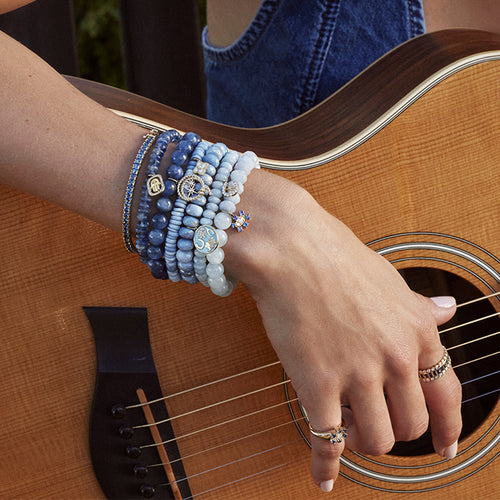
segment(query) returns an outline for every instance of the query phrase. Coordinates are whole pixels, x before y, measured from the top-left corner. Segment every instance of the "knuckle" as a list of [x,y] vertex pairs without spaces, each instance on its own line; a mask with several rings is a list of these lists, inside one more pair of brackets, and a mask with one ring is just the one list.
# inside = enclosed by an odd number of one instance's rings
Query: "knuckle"
[[374,456],[380,456],[385,454],[389,452],[393,447],[395,443],[394,439],[383,441],[379,440],[371,443],[366,443],[362,448],[361,453]]
[[322,461],[327,461],[331,462],[339,459],[342,450],[341,447],[332,445],[328,443],[325,443],[325,446],[321,445],[316,447],[315,452],[316,458]]
[[426,432],[429,422],[428,417],[423,417],[415,421],[409,425],[402,429],[397,429],[395,432],[395,437],[397,441],[411,441],[416,439]]

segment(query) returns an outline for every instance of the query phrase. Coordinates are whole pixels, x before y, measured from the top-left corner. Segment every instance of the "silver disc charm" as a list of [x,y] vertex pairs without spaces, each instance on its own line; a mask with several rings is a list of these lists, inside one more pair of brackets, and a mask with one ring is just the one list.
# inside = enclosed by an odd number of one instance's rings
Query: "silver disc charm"
[[201,253],[206,255],[211,253],[216,250],[219,244],[219,236],[216,230],[213,226],[203,225],[197,228],[194,235],[193,240],[194,245],[196,249]]

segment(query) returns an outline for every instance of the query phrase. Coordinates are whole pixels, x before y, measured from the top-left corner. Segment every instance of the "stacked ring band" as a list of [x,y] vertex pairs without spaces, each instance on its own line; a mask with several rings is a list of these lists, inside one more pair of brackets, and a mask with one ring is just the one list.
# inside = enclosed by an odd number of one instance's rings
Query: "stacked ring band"
[[425,382],[429,382],[437,379],[443,376],[446,372],[451,366],[451,359],[446,348],[443,346],[443,355],[439,362],[429,368],[420,370],[418,372],[419,379]]

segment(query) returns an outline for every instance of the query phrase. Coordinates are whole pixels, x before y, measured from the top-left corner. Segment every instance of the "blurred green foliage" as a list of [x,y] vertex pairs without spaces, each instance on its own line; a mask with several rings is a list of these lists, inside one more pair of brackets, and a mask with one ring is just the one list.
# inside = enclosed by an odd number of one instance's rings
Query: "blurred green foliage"
[[[80,69],[81,77],[104,83],[120,88],[126,88],[125,74],[121,48],[119,0],[74,0],[74,6]],[[199,0],[201,28],[206,24],[206,0]]]

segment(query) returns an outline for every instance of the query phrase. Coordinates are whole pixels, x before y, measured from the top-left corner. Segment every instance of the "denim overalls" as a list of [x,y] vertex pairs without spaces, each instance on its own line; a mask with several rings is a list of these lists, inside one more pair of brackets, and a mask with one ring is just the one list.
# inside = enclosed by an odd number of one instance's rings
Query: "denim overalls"
[[254,19],[240,38],[230,46],[222,48],[212,46],[208,40],[206,27],[203,33],[203,41],[207,87],[207,113],[209,119],[237,126],[252,127],[268,126],[288,120],[306,111],[329,96],[371,63],[394,47],[413,37],[425,32],[422,0],[263,0]]

